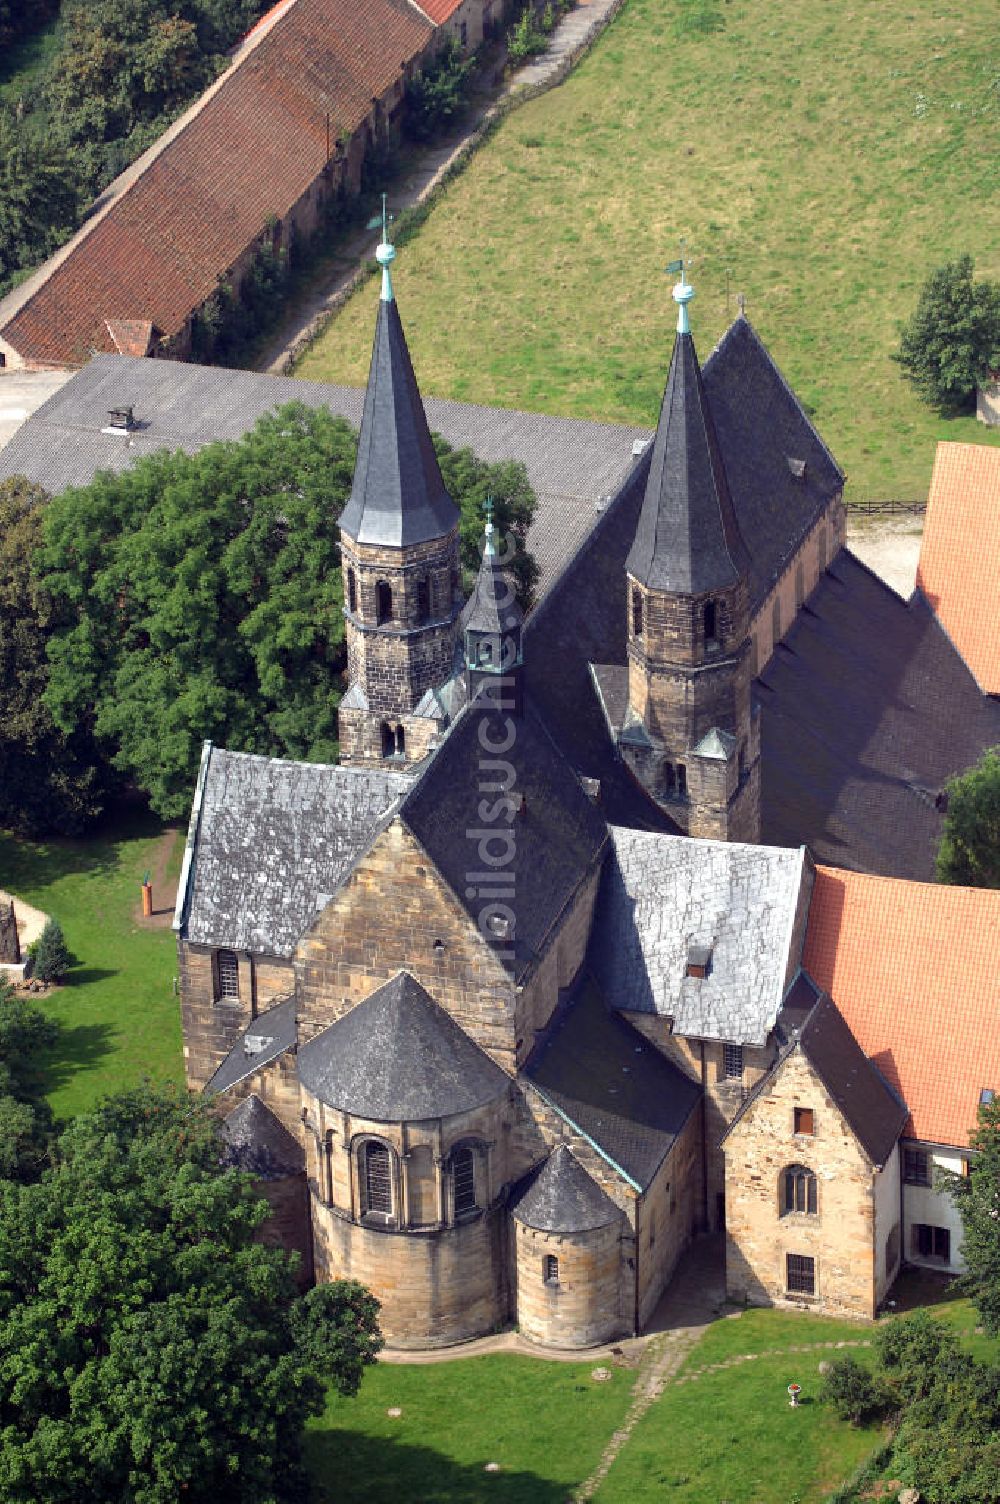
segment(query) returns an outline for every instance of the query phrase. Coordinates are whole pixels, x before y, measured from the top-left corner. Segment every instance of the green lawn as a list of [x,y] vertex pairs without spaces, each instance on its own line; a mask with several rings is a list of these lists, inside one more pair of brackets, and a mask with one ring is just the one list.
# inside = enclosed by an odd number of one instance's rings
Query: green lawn
[[[957,253],[971,251],[979,274],[1000,277],[1000,83],[995,0],[970,0],[959,14],[905,0],[862,0],[848,8],[820,0],[632,0],[567,82],[513,113],[451,186],[397,260],[394,277],[419,379],[426,394],[653,425],[661,395],[675,316],[663,267],[685,235],[698,297],[691,314],[703,358],[733,315],[737,289],[747,293],[749,314],[846,470],[853,499],[924,496],[937,438],[1000,442],[973,419],[942,421],[917,400],[888,356],[929,269]],[[302,377],[357,383],[366,380],[375,307],[371,282],[346,307],[297,368]]]
[[[61,1024],[60,1038],[44,1065],[55,1114],[64,1117],[88,1108],[101,1096],[136,1082],[144,1075],[160,1080],[182,1080],[179,1005],[171,984],[176,968],[175,936],[170,928],[144,929],[134,922],[143,873],[153,867],[164,829],[150,818],[132,817],[82,841],[54,840],[44,844],[25,842],[0,832],[0,886],[59,920],[77,962],[63,986],[49,994],[42,1004]],[[168,870],[176,876],[184,844],[179,830],[174,835]]]
[[[318,1504],[471,1504],[482,1499],[502,1504],[564,1504],[568,1491],[594,1469],[606,1443],[627,1410],[634,1372],[616,1369],[610,1382],[597,1383],[590,1377],[594,1363],[564,1364],[513,1355],[498,1354],[432,1365],[379,1364],[365,1376],[360,1395],[353,1399],[332,1398],[325,1414],[307,1433],[307,1457]],[[485,1473],[488,1462],[500,1463],[500,1473]],[[385,1414],[393,1406],[403,1410],[399,1419]]]
[[25,92],[40,84],[59,50],[61,42],[61,19],[57,16],[48,24],[11,47],[0,57],[0,101],[14,107]]

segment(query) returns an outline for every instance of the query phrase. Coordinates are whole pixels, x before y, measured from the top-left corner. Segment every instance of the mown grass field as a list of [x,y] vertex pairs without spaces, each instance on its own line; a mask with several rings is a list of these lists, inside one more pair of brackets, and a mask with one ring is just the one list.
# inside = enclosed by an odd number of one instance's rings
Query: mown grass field
[[[61,1024],[59,1039],[43,1063],[50,1101],[57,1116],[64,1117],[89,1109],[102,1096],[137,1083],[144,1075],[163,1082],[183,1080],[179,1006],[171,983],[176,970],[176,941],[171,928],[144,929],[135,919],[143,874],[163,861],[164,828],[150,818],[133,817],[107,826],[86,840],[33,843],[0,832],[0,886],[59,920],[76,963],[63,984],[38,1002]],[[165,836],[171,847],[164,874],[176,876],[184,846],[181,831]],[[154,887],[154,906],[160,904]]]
[[[1000,49],[995,0],[972,0],[957,13],[909,0],[859,0],[846,7],[813,0],[633,0],[564,84],[514,112],[442,197],[397,259],[394,278],[419,380],[426,394],[649,425],[656,421],[675,316],[663,268],[685,235],[697,294],[691,318],[703,359],[735,312],[735,293],[746,292],[747,312],[848,473],[851,499],[924,497],[938,438],[999,443],[1000,435],[969,419],[943,420],[921,404],[889,357],[928,270],[964,250],[974,255],[978,275],[1000,277]],[[370,282],[351,301],[297,366],[301,377],[360,384],[367,376],[376,292]]]

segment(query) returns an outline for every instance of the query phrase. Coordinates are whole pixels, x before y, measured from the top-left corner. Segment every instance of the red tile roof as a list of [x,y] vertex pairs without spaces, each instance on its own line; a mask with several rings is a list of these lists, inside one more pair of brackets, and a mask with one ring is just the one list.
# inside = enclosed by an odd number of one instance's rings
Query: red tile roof
[[142,358],[148,354],[154,337],[154,327],[150,320],[125,320],[107,319],[106,327],[116,349],[119,353]]
[[463,4],[465,0],[415,0],[419,7],[436,25],[440,25],[449,19]]
[[405,0],[295,0],[240,48],[229,70],[110,191],[111,205],[96,214],[70,243],[0,305],[0,333],[27,361],[82,365],[93,350],[114,350],[105,320],[150,320],[167,336],[174,334],[263,230],[270,216],[283,217],[317,177],[326,161],[327,113],[332,137],[353,132],[400,79],[403,66],[422,52],[433,35],[433,27]]
[[929,1142],[964,1146],[976,1121],[981,1089],[1000,1091],[1000,969],[996,960],[1000,926],[1000,891],[926,884],[868,875],[818,866],[803,958],[804,969],[832,996],[859,1043],[907,1103],[911,1116],[904,1133]]
[[916,581],[984,693],[1000,694],[1000,631],[997,624],[1000,613],[1000,449],[965,443],[938,443]]

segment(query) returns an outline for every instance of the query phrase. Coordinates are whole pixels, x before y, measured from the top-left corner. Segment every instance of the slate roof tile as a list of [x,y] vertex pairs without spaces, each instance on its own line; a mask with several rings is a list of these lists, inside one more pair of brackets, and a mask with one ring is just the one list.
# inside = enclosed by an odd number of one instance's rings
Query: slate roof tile
[[[812,869],[806,852],[611,828],[613,851],[604,868],[589,957],[606,999],[613,1007],[628,1012],[652,1012],[674,1018],[674,1031],[681,1035],[763,1045],[775,1022],[788,987],[799,966],[805,913],[812,884]],[[697,944],[711,948],[709,973],[703,979],[686,975],[690,949]]]
[[919,594],[906,603],[847,550],[840,551],[754,687],[762,715],[762,836],[766,842],[787,846],[804,840],[817,860],[902,878],[932,879],[943,817],[934,802],[946,779],[976,762],[986,747],[1000,743],[1000,704],[982,695],[967,667]]
[[981,1089],[1000,1091],[1000,973],[997,966],[997,938],[1000,933],[1000,891],[901,881],[824,867],[818,867],[803,958],[807,971],[833,998],[856,1040],[909,1107],[906,1135],[935,1143],[964,1146],[976,1121]]
[[225,1166],[246,1171],[259,1180],[274,1180],[301,1173],[306,1166],[303,1147],[256,1094],[251,1094],[228,1114],[219,1130],[223,1145],[223,1162]]
[[326,1105],[384,1123],[416,1122],[454,1116],[494,1102],[509,1090],[510,1079],[411,975],[403,971],[298,1049],[298,1074],[303,1086]]
[[585,976],[569,1002],[558,1012],[549,1033],[527,1065],[525,1074],[571,1126],[587,1135],[606,1159],[638,1188],[645,1190],[699,1101],[701,1089],[622,1018],[607,1007],[593,978]]
[[297,1044],[297,1029],[294,997],[290,996],[274,1003],[247,1026],[206,1085],[205,1092],[210,1095],[222,1093],[274,1061]]
[[621,1220],[624,1214],[581,1165],[566,1145],[559,1145],[537,1170],[533,1171],[520,1191],[515,1191],[511,1203],[511,1217],[523,1225],[540,1231],[569,1234],[598,1229]]
[[200,811],[196,801],[191,820],[189,878],[177,897],[181,932],[192,942],[287,958],[324,903],[333,895],[379,827],[393,802],[411,785],[405,774],[297,762],[227,751],[207,744],[202,767],[203,784]]
[[997,622],[1000,603],[1000,449],[978,444],[938,443],[928,499],[916,583],[985,694],[1000,695],[1000,629]]

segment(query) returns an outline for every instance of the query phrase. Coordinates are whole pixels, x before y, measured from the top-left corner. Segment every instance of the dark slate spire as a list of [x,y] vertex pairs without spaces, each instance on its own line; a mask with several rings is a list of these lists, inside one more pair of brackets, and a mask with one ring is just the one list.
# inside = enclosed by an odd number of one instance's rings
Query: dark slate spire
[[626,564],[627,572],[641,584],[655,590],[694,595],[729,588],[749,572],[749,560],[736,518],[687,317],[687,303],[694,294],[683,275],[673,294],[679,306],[677,333],[655,439],[643,504],[634,540]]
[[522,661],[522,638],[523,616],[512,584],[505,575],[502,562],[496,551],[491,499],[486,502],[487,517],[484,548],[475,587],[463,614],[464,647],[469,697],[473,698],[483,683],[493,679],[503,679],[507,708],[520,709],[520,668]]
[[352,492],[340,518],[340,528],[358,543],[397,546],[414,545],[447,535],[457,524],[459,513],[445,487],[436,458],[391,283],[389,267],[396,252],[385,238],[375,253],[384,271],[371,365],[364,406]]

